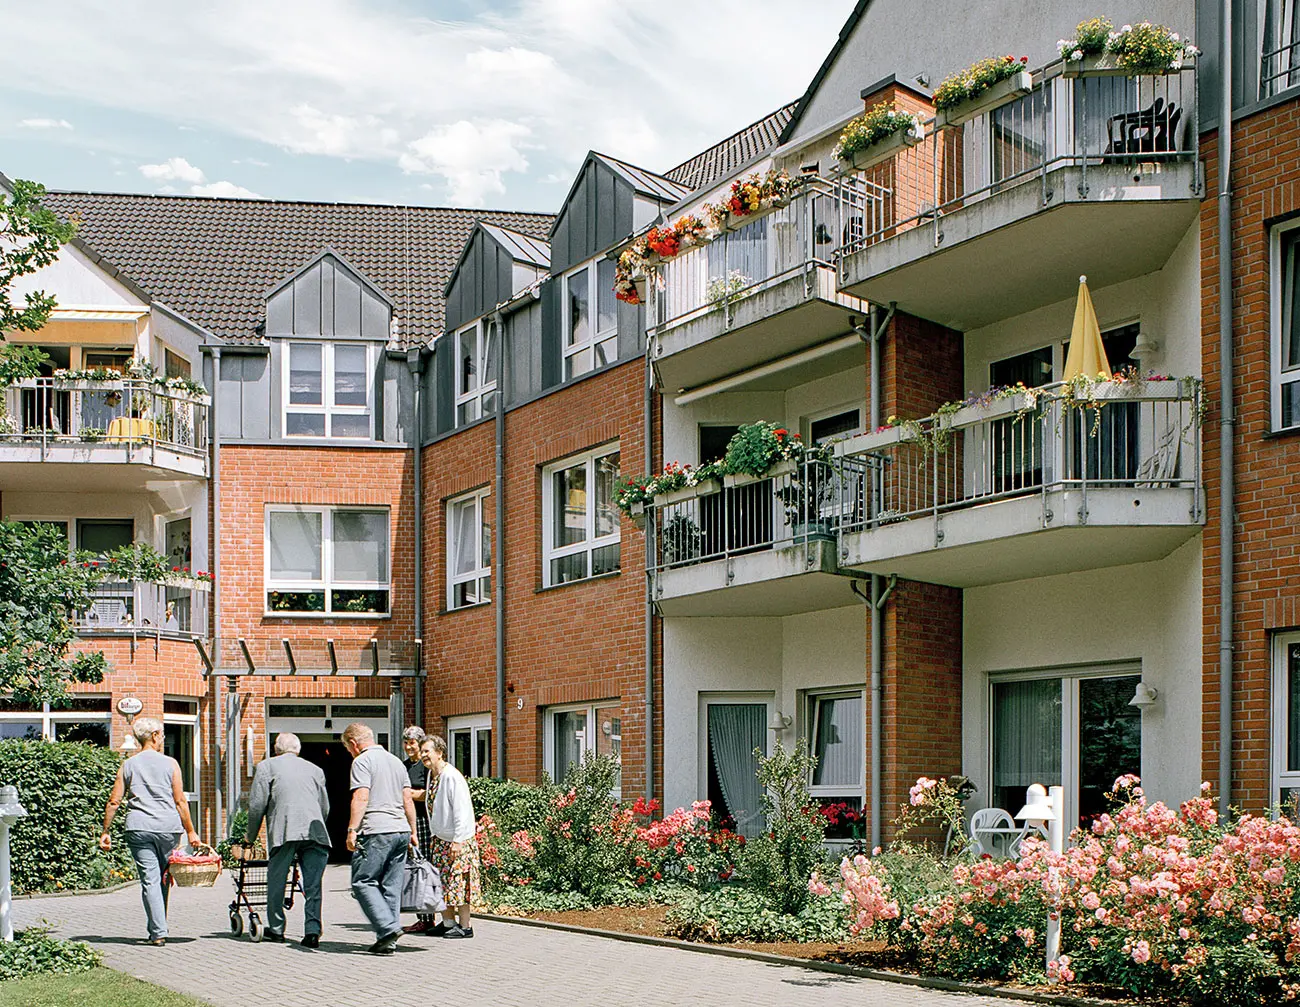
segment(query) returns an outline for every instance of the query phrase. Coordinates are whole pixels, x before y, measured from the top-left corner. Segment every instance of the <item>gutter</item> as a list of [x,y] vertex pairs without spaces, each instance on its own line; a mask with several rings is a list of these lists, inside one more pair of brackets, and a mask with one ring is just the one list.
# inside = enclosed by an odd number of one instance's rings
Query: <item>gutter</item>
[[[212,631],[213,657],[220,664],[221,595],[223,586],[221,556],[220,515],[220,460],[219,385],[223,346],[219,343],[211,346],[213,365],[213,388],[209,415],[211,426],[211,459],[212,469],[210,478],[212,510],[210,536],[212,543],[211,570],[214,582],[212,594]],[[224,720],[222,709],[220,676],[213,674],[213,707],[214,727],[213,736],[214,768],[215,818],[219,832],[224,817],[225,836],[233,824],[233,812],[228,809],[223,817],[222,772],[223,768],[221,737]]]
[[[421,349],[417,348],[407,353],[407,366],[413,382],[414,414],[413,460],[413,516],[415,532],[414,551],[414,639],[417,643],[415,654],[422,658],[422,648],[417,645],[423,640],[423,560],[422,531],[423,525],[422,482],[423,412],[422,378],[424,371],[424,360]],[[424,682],[423,669],[417,666],[415,670],[414,723],[424,724]]]
[[1220,464],[1218,501],[1220,527],[1219,558],[1219,812],[1227,817],[1231,806],[1233,725],[1234,577],[1235,514],[1234,455],[1236,419],[1233,390],[1234,369],[1233,352],[1231,228],[1232,91],[1232,0],[1222,0],[1220,11],[1220,57],[1221,105],[1218,133],[1217,237],[1219,304],[1220,420]]
[[[489,316],[496,329],[497,346],[496,379],[496,412],[494,420],[494,446],[495,464],[493,493],[495,516],[494,548],[495,566],[495,661],[496,683],[496,776],[505,780],[507,772],[507,752],[506,735],[507,717],[506,692],[505,533],[506,516],[504,470],[505,464],[505,346],[504,309],[500,307]],[[537,292],[528,292],[527,300],[537,296]],[[511,303],[521,298],[511,298]]]

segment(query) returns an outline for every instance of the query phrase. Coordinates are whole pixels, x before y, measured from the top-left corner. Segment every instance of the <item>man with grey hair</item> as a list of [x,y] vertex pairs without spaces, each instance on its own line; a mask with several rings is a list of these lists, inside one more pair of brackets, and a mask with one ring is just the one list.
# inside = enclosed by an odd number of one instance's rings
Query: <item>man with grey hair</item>
[[284,897],[287,880],[294,861],[300,863],[305,905],[303,948],[318,948],[321,934],[322,879],[331,846],[327,826],[329,803],[323,770],[300,757],[301,743],[296,734],[281,732],[274,743],[275,756],[261,761],[256,770],[249,799],[247,836],[250,843],[255,841],[265,820],[269,858],[267,872],[267,927],[263,940],[283,943],[285,927]]

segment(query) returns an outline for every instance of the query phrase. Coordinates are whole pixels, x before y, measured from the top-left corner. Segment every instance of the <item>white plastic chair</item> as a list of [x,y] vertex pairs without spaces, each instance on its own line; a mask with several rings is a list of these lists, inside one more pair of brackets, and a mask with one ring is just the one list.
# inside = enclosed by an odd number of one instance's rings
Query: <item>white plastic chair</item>
[[972,815],[970,824],[971,851],[977,858],[987,853],[995,856],[1009,854],[1012,842],[1018,842],[1020,836],[1016,835],[1017,827],[1010,814],[1002,808],[985,808],[977,811]]

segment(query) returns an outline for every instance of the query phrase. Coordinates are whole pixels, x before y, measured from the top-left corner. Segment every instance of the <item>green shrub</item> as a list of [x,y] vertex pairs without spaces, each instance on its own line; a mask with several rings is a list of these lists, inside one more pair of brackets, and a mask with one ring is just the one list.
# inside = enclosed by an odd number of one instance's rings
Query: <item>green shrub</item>
[[490,778],[472,778],[467,780],[476,816],[489,815],[505,837],[509,837],[521,829],[531,831],[540,827],[549,813],[555,793],[553,785],[536,786],[508,779]]
[[49,926],[33,926],[16,933],[14,942],[0,944],[0,982],[40,973],[60,973],[69,974],[87,971],[98,966],[102,961],[100,953],[83,943],[59,940],[51,936]]
[[16,892],[96,888],[135,876],[122,832],[123,814],[114,819],[112,851],[105,853],[98,848],[103,811],[121,761],[117,752],[80,743],[8,740],[0,742],[0,782],[15,785],[28,815],[16,822],[11,833],[13,885]]
[[776,435],[777,425],[766,420],[742,425],[728,443],[724,463],[727,472],[761,477],[781,459],[781,442]]
[[669,911],[666,918],[668,933],[683,939],[715,943],[738,941],[774,942],[843,941],[849,937],[848,910],[840,899],[830,896],[809,898],[798,913],[782,913],[767,896],[754,888],[730,885],[708,892],[689,895]]
[[247,831],[248,815],[246,810],[238,810],[234,816],[229,834],[226,838],[217,843],[216,850],[222,857],[225,869],[234,869],[238,863],[231,853],[232,845],[243,843],[247,837]]
[[797,914],[809,899],[808,879],[824,860],[825,820],[811,799],[807,786],[817,761],[800,741],[789,752],[780,743],[769,757],[756,750],[759,761],[758,779],[764,791],[763,805],[769,831],[748,842],[740,867],[743,878],[767,894],[777,912]]

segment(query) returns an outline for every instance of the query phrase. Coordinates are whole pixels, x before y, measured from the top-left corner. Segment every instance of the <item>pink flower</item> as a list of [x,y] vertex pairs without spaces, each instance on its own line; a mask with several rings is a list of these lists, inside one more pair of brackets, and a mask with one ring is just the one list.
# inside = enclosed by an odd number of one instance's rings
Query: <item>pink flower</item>
[[1133,947],[1131,956],[1136,963],[1140,964],[1144,964],[1150,961],[1151,957],[1151,950],[1148,942],[1144,940],[1139,940]]

